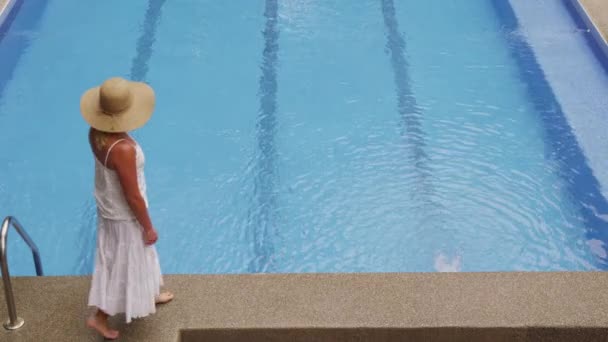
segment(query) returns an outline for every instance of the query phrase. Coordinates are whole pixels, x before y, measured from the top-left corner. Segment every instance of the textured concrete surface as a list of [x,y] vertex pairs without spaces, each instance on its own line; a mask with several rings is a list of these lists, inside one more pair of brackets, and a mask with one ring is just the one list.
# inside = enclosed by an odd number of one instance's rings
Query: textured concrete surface
[[[263,341],[273,334],[278,342],[283,335],[305,341],[317,341],[309,333],[323,341],[333,333],[363,341],[367,340],[390,341],[406,336],[414,341],[433,336],[433,340],[443,341],[446,335],[455,340],[480,341],[525,341],[529,340],[566,341],[582,340],[589,341],[608,341],[608,273],[517,273],[325,274],[239,275],[179,275],[166,277],[167,286],[177,294],[173,303],[159,307],[157,314],[125,326],[117,316],[112,323],[122,331],[121,341],[178,341],[181,329],[187,329],[182,338],[183,342],[233,340]],[[0,331],[0,341],[95,341],[102,340],[83,327],[87,311],[85,307],[89,281],[88,277],[18,277],[13,280],[19,314],[27,323],[22,329],[14,332]],[[310,328],[358,328],[360,330],[322,331]],[[4,298],[0,298],[0,315],[6,318]],[[300,328],[300,331],[270,330],[245,331],[251,329],[279,329]],[[532,336],[553,337],[543,340]],[[369,330],[364,328],[382,328],[386,330]],[[537,326],[544,329],[526,329]]]
[[604,40],[608,41],[608,0],[579,0],[585,9],[593,23],[598,29],[603,36]]

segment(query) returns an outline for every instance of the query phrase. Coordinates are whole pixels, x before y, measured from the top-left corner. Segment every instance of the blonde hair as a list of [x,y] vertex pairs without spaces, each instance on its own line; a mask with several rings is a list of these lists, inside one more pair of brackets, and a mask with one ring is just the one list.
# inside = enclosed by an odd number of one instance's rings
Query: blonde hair
[[95,145],[98,150],[103,150],[107,144],[107,136],[104,132],[96,130],[94,130],[93,133],[93,141]]

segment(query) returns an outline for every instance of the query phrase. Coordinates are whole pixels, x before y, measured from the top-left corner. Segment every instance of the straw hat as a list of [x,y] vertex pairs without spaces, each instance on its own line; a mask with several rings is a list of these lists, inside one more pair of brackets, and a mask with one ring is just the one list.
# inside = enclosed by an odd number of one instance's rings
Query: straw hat
[[151,117],[155,106],[155,95],[153,89],[145,83],[137,82],[133,82],[117,77],[106,80],[101,86],[87,90],[82,96],[80,106],[82,116],[90,126],[100,131],[113,133],[130,131],[138,128],[144,125]]

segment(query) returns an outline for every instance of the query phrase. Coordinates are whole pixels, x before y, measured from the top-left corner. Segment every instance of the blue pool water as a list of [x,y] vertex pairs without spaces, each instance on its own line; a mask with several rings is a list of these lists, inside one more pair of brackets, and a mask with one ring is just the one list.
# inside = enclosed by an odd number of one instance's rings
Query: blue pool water
[[[606,131],[602,99],[608,88],[608,77],[596,48],[566,2],[554,1],[543,10],[538,1],[508,0],[280,0],[219,1],[215,0],[146,0],[86,2],[75,0],[20,0],[0,33],[0,215],[16,215],[39,244],[47,274],[89,274],[92,270],[96,215],[92,192],[93,159],[87,146],[87,128],[78,111],[81,92],[114,74],[151,83],[158,95],[157,109],[149,125],[133,134],[145,149],[152,219],[160,232],[159,252],[165,273],[488,271],[604,270],[607,266],[608,206],[603,191],[605,170],[595,169],[606,140],[593,130]],[[34,274],[27,247],[12,233],[9,254],[13,274]],[[531,17],[546,20],[540,35]],[[576,48],[577,54],[557,49],[556,45]],[[565,64],[548,57],[564,55]],[[590,80],[583,88],[578,80]]]

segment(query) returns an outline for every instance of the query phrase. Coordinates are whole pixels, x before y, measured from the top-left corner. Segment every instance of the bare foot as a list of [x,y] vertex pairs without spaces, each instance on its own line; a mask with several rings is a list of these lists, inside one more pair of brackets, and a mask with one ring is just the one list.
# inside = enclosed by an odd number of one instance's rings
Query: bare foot
[[174,299],[174,294],[170,292],[166,291],[161,293],[155,298],[155,299],[156,304],[165,304],[169,302]]
[[109,328],[106,321],[96,315],[87,319],[86,323],[88,327],[95,330],[107,340],[116,340],[120,334],[117,330],[113,330]]

